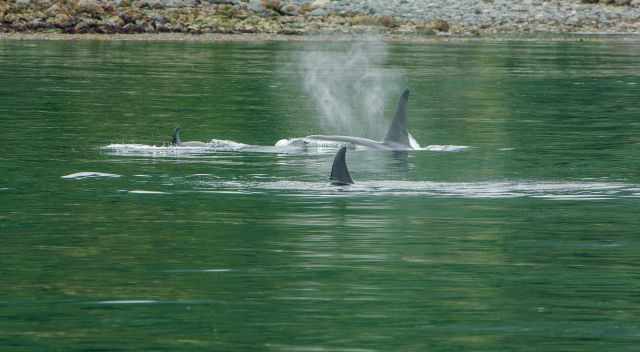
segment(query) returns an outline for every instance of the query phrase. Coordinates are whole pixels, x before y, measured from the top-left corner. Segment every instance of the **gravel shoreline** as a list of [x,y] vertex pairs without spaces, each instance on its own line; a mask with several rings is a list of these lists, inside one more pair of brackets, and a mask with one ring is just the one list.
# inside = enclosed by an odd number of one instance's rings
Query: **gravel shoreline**
[[404,43],[427,44],[434,43],[488,41],[495,42],[508,41],[583,42],[640,42],[640,34],[576,34],[572,33],[502,34],[478,36],[452,35],[440,36],[429,36],[385,35],[363,36],[359,34],[323,35],[292,35],[257,33],[230,34],[210,33],[199,34],[177,33],[146,33],[124,34],[103,34],[89,33],[79,34],[32,32],[14,32],[10,33],[0,33],[0,40],[25,41],[43,40],[56,41],[122,41],[155,42],[288,42],[326,42],[379,40],[390,43]]
[[[640,0],[530,0],[286,0],[4,0],[0,0],[0,35],[5,38],[20,38],[7,33],[42,33],[44,38],[55,33],[78,34],[147,34],[151,33],[200,35],[205,34],[271,36],[290,36],[376,33],[390,37],[408,37],[410,41],[418,37],[449,36],[490,36],[504,34],[577,33],[617,33],[640,34]],[[189,36],[181,36],[185,41]]]

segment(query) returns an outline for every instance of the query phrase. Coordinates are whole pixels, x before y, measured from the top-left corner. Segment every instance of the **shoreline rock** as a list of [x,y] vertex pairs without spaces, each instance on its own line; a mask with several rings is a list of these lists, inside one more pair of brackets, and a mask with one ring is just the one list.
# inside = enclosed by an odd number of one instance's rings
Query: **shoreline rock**
[[388,35],[423,36],[444,35],[483,36],[504,33],[581,33],[640,33],[640,1],[580,0],[457,0],[444,3],[436,0],[388,0],[384,2],[369,0],[112,0],[9,0],[0,3],[0,32],[18,32],[122,34],[145,33],[231,34],[254,33],[287,35],[369,33]]

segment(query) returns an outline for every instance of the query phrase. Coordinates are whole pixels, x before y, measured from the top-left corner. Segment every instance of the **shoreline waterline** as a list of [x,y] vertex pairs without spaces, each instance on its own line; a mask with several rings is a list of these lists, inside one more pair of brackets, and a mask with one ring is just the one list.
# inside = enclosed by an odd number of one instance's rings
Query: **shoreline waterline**
[[0,41],[39,41],[43,40],[54,41],[130,41],[155,42],[291,42],[316,41],[320,42],[365,41],[373,37],[392,43],[409,43],[422,44],[452,42],[513,41],[569,41],[615,41],[640,42],[640,34],[620,33],[521,33],[477,36],[461,35],[433,35],[429,36],[380,34],[360,34],[350,33],[334,35],[291,35],[256,33],[232,34],[210,33],[197,34],[179,33],[147,33],[125,34],[105,34],[89,33],[77,34],[34,32],[11,32],[7,33],[0,33]]

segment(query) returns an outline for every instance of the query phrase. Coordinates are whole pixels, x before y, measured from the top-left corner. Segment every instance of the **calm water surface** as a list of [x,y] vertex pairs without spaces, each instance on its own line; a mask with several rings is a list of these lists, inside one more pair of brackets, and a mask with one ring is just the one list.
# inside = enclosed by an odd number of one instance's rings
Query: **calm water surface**
[[[0,124],[3,150],[0,163],[0,350],[12,351],[638,351],[640,333],[640,43],[619,41],[585,42],[487,42],[389,46],[384,68],[400,70],[412,94],[409,109],[411,132],[420,143],[470,146],[462,152],[413,151],[405,154],[356,150],[348,154],[355,187],[335,188],[326,183],[334,150],[312,150],[290,153],[271,149],[139,152],[108,151],[102,148],[111,144],[163,145],[178,124],[185,140],[221,139],[269,147],[282,138],[328,133],[303,85],[297,58],[310,47],[300,43],[242,44],[53,42],[4,42],[0,42]],[[65,177],[80,172],[101,172],[120,177]],[[395,97],[385,100],[387,117],[393,112]]]

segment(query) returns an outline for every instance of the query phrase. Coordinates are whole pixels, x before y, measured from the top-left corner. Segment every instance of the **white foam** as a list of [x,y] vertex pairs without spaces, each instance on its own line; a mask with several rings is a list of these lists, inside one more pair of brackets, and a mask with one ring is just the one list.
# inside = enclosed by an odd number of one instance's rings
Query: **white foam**
[[440,152],[458,152],[463,151],[471,147],[467,146],[449,145],[430,145],[423,148],[418,149],[421,150]]
[[77,180],[91,178],[117,178],[122,176],[120,175],[108,173],[96,172],[77,172],[79,173],[68,174],[70,175],[61,176],[61,178],[66,179],[75,179]]
[[297,138],[283,139],[276,142],[275,147],[284,148],[294,147],[299,148],[332,149],[338,149],[345,145],[345,142],[331,141],[319,140],[311,138],[303,137],[295,137]]
[[358,181],[354,184],[349,186],[334,186],[327,182],[282,181],[266,182],[252,182],[224,181],[205,183],[209,188],[205,188],[206,192],[216,193],[270,191],[290,191],[292,195],[317,196],[419,196],[465,198],[515,198],[528,197],[553,200],[593,201],[598,200],[631,197],[638,195],[630,189],[638,186],[623,183],[603,182],[536,182],[532,181],[478,182],[442,182],[420,181]]
[[157,157],[170,156],[174,156],[184,154],[193,154],[205,152],[208,148],[206,147],[190,147],[168,146],[161,146],[137,144],[112,144],[101,147],[102,150],[113,155],[128,156],[153,156]]
[[129,190],[126,192],[136,194],[168,194],[170,193],[158,191],[137,190]]
[[155,300],[113,300],[109,301],[99,301],[95,303],[100,304],[115,305],[118,304],[152,304],[159,303],[159,301]]
[[228,140],[211,139],[208,143],[203,143],[203,145],[193,146],[157,145],[133,144],[111,144],[101,147],[102,150],[111,154],[127,156],[158,156],[156,157],[196,154],[220,151],[237,151],[250,146],[249,145]]
[[209,148],[211,148],[217,150],[225,150],[234,151],[242,149],[251,146],[246,144],[237,142],[230,140],[211,139],[208,144],[209,144]]
[[[276,142],[275,147],[283,148],[292,147],[303,148],[308,149],[312,148],[317,149],[327,149],[336,150],[345,145],[345,144],[349,145],[352,149],[369,149],[366,147],[338,141],[330,141],[304,137],[295,137],[297,138],[281,139]],[[469,146],[449,145],[430,145],[422,148],[410,133],[409,135],[410,147],[416,150],[443,152],[459,152],[469,148]]]
[[411,147],[415,150],[420,150],[421,148],[421,147],[417,141],[415,139],[410,133],[408,133],[409,143]]
[[[162,145],[161,146],[140,144],[111,144],[101,147],[100,149],[110,154],[122,156],[139,156],[162,157],[169,157],[194,155],[206,153],[221,152],[239,152],[237,151],[268,153],[296,153],[304,151],[313,151],[321,153],[336,150],[346,144],[344,142],[320,140],[306,137],[293,137],[295,138],[282,139],[278,140],[274,146],[266,146],[250,145],[229,140],[217,139],[212,139],[207,143],[200,146],[184,146]],[[444,152],[457,152],[469,148],[468,146],[444,145],[432,145],[422,148],[413,137],[409,135],[411,147],[415,150],[422,150]],[[348,144],[352,149],[368,149],[365,147],[357,146]]]

